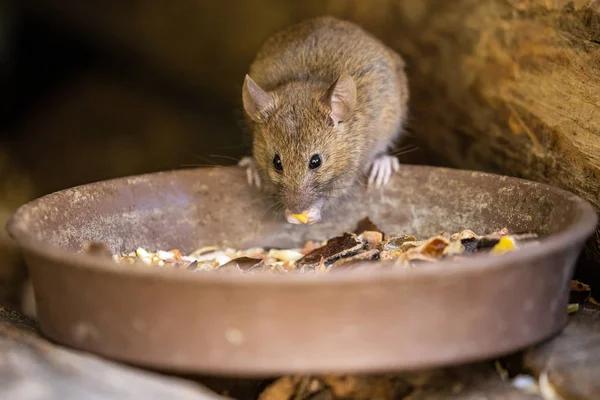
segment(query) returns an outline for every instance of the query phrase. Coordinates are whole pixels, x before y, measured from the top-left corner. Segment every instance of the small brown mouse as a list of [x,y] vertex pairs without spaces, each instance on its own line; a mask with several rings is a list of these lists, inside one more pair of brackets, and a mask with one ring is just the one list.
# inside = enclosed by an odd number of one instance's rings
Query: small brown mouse
[[323,211],[337,204],[368,175],[368,184],[378,187],[387,183],[400,166],[397,158],[387,153],[402,132],[407,115],[408,89],[404,62],[399,55],[354,23],[327,16],[307,20],[280,31],[265,42],[252,63],[243,83],[242,98],[253,141],[253,157],[245,157],[238,165],[247,168],[248,181],[274,195],[284,206],[287,220],[291,223],[314,223],[321,220]]

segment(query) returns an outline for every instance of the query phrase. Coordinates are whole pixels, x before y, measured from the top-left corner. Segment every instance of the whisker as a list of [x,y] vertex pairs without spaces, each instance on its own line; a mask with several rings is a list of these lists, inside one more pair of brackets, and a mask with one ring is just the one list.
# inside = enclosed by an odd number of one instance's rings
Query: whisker
[[225,159],[232,160],[236,162],[238,162],[241,160],[233,157],[222,155],[210,155],[210,157],[220,158]]
[[[181,151],[181,153],[190,156],[199,160],[205,163],[209,163],[206,165],[216,166],[222,166],[221,164],[217,164],[214,160],[208,159],[197,154],[195,154],[189,151]],[[208,157],[227,159],[237,162],[241,160],[234,157],[224,155],[212,154]]]
[[262,223],[264,219],[269,212],[274,207],[278,205],[278,202],[275,202],[269,206],[265,212],[264,212],[259,220],[260,223]]
[[184,154],[200,160],[204,162],[213,162],[205,158],[199,155],[187,150],[181,150],[181,154]]
[[204,166],[208,165],[213,166],[222,166],[220,165],[215,163],[214,161],[198,155],[196,154],[192,154],[190,153],[191,156],[207,164],[203,164]]
[[275,198],[272,196],[266,196],[268,197],[264,197],[255,199],[246,205],[248,205],[249,206],[259,202]]
[[396,152],[390,154],[393,156],[398,156],[412,152],[421,149],[418,147],[413,147],[415,148],[411,148],[403,150],[399,150]]
[[280,206],[278,208],[275,219],[277,220],[281,217],[279,216],[283,217],[284,207],[283,203],[282,205],[281,203]]
[[368,188],[369,187],[367,183],[362,180],[360,180],[356,182],[346,186],[333,186],[322,190],[323,192],[328,193],[349,189],[351,189],[357,187],[357,185],[364,188]]
[[326,190],[322,191],[322,193],[334,193],[336,192],[354,188],[356,186],[352,185],[354,186],[340,187],[333,188]]
[[241,149],[247,146],[241,146],[237,145],[239,146],[218,146],[213,148],[216,149]]
[[180,164],[180,167],[188,168],[193,167],[215,168],[226,168],[230,166],[228,166],[213,164]]
[[407,143],[401,146],[399,146],[399,149],[408,148],[413,147],[411,146],[416,146],[416,144],[412,143]]

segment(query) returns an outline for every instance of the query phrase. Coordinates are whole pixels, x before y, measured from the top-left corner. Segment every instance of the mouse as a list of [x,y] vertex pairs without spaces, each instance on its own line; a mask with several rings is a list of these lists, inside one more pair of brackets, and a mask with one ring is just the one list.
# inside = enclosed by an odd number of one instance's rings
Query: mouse
[[355,190],[363,186],[379,188],[387,184],[400,167],[398,158],[389,153],[404,131],[408,110],[409,91],[405,63],[401,56],[356,23],[330,16],[321,16],[302,21],[276,32],[264,42],[251,63],[242,85],[242,100],[245,118],[252,141],[252,155],[242,158],[238,165],[245,168],[248,182],[276,199],[284,210],[287,221],[293,224],[313,224],[322,220],[324,213],[335,208]]

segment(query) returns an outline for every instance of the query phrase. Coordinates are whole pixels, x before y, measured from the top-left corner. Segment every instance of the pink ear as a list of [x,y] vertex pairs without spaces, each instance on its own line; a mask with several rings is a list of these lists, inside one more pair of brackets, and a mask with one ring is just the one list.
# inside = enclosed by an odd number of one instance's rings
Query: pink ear
[[242,97],[244,109],[250,118],[257,122],[261,122],[264,115],[274,104],[273,98],[266,92],[248,75],[246,74],[243,86]]
[[324,104],[330,108],[330,115],[335,125],[348,119],[354,110],[356,105],[356,88],[355,83],[351,76],[346,74],[342,74],[328,89],[324,94],[321,99]]

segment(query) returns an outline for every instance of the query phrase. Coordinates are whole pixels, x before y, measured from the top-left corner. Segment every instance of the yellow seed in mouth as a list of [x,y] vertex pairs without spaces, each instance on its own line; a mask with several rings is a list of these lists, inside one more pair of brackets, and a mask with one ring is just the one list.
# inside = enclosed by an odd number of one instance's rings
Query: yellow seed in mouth
[[304,213],[300,214],[292,214],[292,216],[302,223],[305,224],[308,222],[308,216]]

